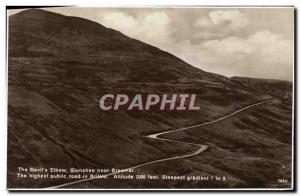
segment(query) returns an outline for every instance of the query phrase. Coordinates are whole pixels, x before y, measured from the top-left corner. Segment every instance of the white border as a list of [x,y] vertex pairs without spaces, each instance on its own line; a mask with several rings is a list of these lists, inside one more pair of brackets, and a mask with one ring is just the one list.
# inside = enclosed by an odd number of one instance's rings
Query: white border
[[[69,1],[63,0],[52,0],[50,5],[62,5],[69,6],[80,5],[80,7],[150,7],[144,5],[151,5],[151,7],[195,7],[212,8],[216,5],[226,6],[230,8],[235,8],[239,6],[247,6],[247,8],[259,8],[255,5],[260,5],[267,6],[271,4],[277,6],[269,6],[275,8],[282,6],[290,6],[298,4],[297,1],[287,1],[275,0],[271,2],[267,1],[251,1],[251,4],[244,3],[237,1],[211,1],[201,1],[201,7],[198,1],[190,0],[184,1],[184,5],[181,1],[172,0],[174,1],[167,0],[167,1],[160,0],[160,1],[153,0],[151,1],[147,0],[142,2],[140,1],[125,1],[119,2],[106,0],[98,1],[91,1],[82,3],[82,1],[78,0]],[[3,85],[3,79],[0,84],[0,92],[2,96],[0,97],[1,119],[2,130],[0,133],[0,138],[6,140],[1,142],[0,142],[2,149],[3,149],[7,150],[6,146],[7,128],[7,82],[7,66],[1,70],[5,72],[5,80]],[[121,191],[119,190],[127,191],[143,191],[147,190],[160,191],[172,191],[176,190],[189,191],[197,191],[195,190],[204,191],[268,191],[275,190],[280,191],[286,190],[290,190],[293,188],[275,189],[268,188],[260,189],[242,189],[237,188],[233,189],[51,189],[55,191],[71,190],[102,191]],[[10,0],[9,3],[0,1],[1,8],[5,10],[5,5],[20,5],[24,6],[37,5],[42,5],[47,6],[50,2],[44,1],[37,2],[33,0],[28,0],[25,2],[21,0]],[[6,163],[6,151],[2,152],[2,150],[0,155],[2,159],[2,161]],[[5,61],[6,57],[2,52],[1,55],[1,59],[5,66],[6,65]],[[43,189],[8,189],[11,190],[30,190],[34,191],[41,190]],[[1,172],[3,177],[5,178],[5,188],[6,186],[6,168],[5,172]],[[294,161],[293,159],[292,172],[292,179],[294,176]],[[5,51],[5,45],[1,45],[1,51]],[[5,12],[0,12],[0,16],[5,16]],[[1,31],[1,35],[3,38],[3,32],[5,38],[5,32]],[[292,181],[292,186],[294,189],[294,178]],[[295,88],[295,79],[294,77],[293,87]],[[294,101],[295,95],[294,93],[293,102],[293,107],[294,105]],[[294,159],[294,147],[292,151]],[[294,137],[294,131],[295,131],[293,126],[293,137]],[[3,171],[3,164],[0,171]],[[293,117],[293,124],[294,126],[294,115]],[[294,145],[294,138],[293,138],[293,147]],[[5,21],[3,26],[5,27]],[[3,23],[3,19],[1,22]],[[294,53],[295,56],[295,50]]]

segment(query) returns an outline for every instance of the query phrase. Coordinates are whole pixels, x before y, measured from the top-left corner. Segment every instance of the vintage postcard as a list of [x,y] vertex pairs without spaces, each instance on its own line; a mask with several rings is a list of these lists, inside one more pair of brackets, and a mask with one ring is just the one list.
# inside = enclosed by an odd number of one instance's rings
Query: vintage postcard
[[284,190],[294,190],[294,76],[294,7],[96,7],[47,7],[31,8],[7,7],[7,59],[8,81],[8,134],[7,189],[12,190],[189,190],[195,191],[208,190],[265,190],[269,191]]

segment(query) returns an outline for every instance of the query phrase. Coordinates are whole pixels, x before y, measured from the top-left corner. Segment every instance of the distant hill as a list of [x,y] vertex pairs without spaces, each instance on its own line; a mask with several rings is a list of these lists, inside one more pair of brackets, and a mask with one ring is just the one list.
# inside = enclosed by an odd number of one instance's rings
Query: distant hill
[[232,77],[231,79],[234,81],[238,82],[246,86],[262,93],[266,93],[271,95],[272,96],[292,102],[293,90],[293,86],[292,82],[280,80],[268,79],[251,78],[243,77]]

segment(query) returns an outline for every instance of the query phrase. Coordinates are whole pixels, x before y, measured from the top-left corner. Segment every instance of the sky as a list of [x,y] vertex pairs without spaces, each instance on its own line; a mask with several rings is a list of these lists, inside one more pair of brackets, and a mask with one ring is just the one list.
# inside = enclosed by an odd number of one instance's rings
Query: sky
[[[100,23],[106,27],[118,30],[128,36],[142,41],[160,48],[177,56],[193,66],[206,71],[216,73],[230,77],[237,76],[277,79],[293,81],[294,27],[294,8],[240,8],[235,7],[227,8],[222,8],[218,7],[214,8],[95,8],[73,7],[65,7],[63,8],[47,8],[47,10],[66,15],[82,17]],[[21,10],[13,10],[8,13],[13,15]]]

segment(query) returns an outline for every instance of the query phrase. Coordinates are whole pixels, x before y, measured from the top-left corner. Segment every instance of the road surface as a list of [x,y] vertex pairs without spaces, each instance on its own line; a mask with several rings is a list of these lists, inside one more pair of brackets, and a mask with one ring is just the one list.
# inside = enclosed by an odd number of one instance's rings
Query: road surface
[[[200,148],[194,152],[188,154],[170,157],[168,158],[160,159],[133,166],[126,169],[125,170],[133,170],[141,167],[146,166],[160,162],[162,162],[177,159],[181,159],[198,155],[203,152],[208,148],[208,146],[203,144],[199,144],[182,141],[175,140],[163,138],[161,136],[171,133],[188,130],[193,128],[206,126],[212,124],[222,121],[250,108],[260,105],[273,101],[273,99],[269,99],[263,101],[246,106],[231,113],[219,118],[218,119],[203,123],[195,125],[192,125],[181,128],[176,129],[157,133],[156,134],[152,134],[145,136],[144,137],[157,140],[161,140],[165,141],[172,142],[187,144],[197,146]],[[60,188],[72,185],[79,183],[94,180],[98,178],[87,178],[85,179],[78,180],[71,182],[62,184],[55,186],[45,188],[47,189],[53,189]],[[101,176],[106,177],[111,176],[117,174],[124,173],[124,170],[107,174]]]

